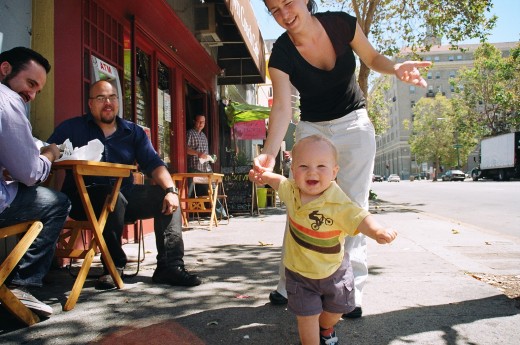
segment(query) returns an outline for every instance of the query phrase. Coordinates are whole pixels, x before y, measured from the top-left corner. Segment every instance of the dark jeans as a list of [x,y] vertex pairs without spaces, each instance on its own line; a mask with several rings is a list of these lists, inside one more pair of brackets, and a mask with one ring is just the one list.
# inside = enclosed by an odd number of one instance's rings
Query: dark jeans
[[[172,215],[164,215],[161,211],[164,198],[164,192],[160,186],[154,185],[134,185],[119,193],[114,212],[109,214],[103,234],[107,246],[116,267],[125,267],[127,259],[122,247],[122,234],[125,224],[133,223],[137,219],[154,218],[154,230],[156,239],[157,255],[157,267],[169,267],[183,265],[184,247],[182,236],[182,229],[181,212],[179,207]],[[99,215],[107,195],[111,192],[112,187],[107,185],[95,185],[86,187],[96,215]],[[72,204],[71,217],[77,220],[86,220],[86,216],[77,191],[68,194]]]
[[70,209],[70,203],[66,195],[48,188],[37,186],[28,187],[19,183],[17,193],[11,205],[0,214],[0,227],[4,227],[24,222],[30,220],[40,220],[43,224],[43,228],[39,234],[8,279],[10,283],[26,286],[41,286],[43,277],[47,274],[53,259],[57,240]]

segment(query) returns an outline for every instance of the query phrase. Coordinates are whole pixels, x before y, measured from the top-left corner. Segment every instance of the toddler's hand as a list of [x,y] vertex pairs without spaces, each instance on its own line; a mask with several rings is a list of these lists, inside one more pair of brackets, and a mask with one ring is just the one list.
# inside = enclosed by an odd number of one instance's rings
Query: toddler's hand
[[258,185],[264,185],[265,183],[264,181],[263,183],[262,176],[263,172],[260,172],[256,170],[252,169],[249,172],[249,179],[252,183],[253,182]]
[[395,239],[397,235],[396,231],[390,228],[391,229],[382,229],[384,230],[378,232],[377,234],[376,241],[380,244],[386,244],[391,242]]

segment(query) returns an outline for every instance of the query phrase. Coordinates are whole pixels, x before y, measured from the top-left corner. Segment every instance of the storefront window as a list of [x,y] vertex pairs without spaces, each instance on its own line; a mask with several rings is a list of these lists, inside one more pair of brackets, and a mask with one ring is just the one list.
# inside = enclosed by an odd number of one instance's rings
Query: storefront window
[[123,87],[124,91],[123,110],[123,118],[129,121],[134,121],[133,115],[132,100],[131,94],[132,92],[131,82],[132,76],[132,66],[131,51],[130,34],[127,32],[125,32],[124,37],[124,74]]
[[151,121],[150,108],[150,56],[138,48],[137,47],[136,58],[136,95],[135,93],[136,101],[136,123],[144,127],[148,134],[150,135]]
[[170,154],[170,134],[171,112],[170,78],[170,70],[166,65],[159,61],[157,66],[157,73],[158,87],[157,92],[158,136],[158,151],[163,161],[169,165],[170,161],[169,152]]

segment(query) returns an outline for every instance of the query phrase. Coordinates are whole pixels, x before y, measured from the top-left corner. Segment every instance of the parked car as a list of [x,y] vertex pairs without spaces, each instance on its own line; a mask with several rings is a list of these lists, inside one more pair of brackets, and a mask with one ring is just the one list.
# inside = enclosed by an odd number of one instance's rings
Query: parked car
[[430,179],[430,173],[428,172],[421,172],[420,175],[421,175],[421,179],[428,180]]
[[372,182],[383,182],[383,177],[379,175],[374,175],[373,173],[372,178]]
[[400,182],[401,179],[400,179],[399,175],[395,174],[391,174],[390,176],[389,174],[387,181],[390,182]]
[[414,174],[409,176],[413,176],[414,180],[425,180],[427,179],[426,175],[420,174]]
[[443,175],[442,176],[442,181],[464,181],[466,177],[465,173],[460,170],[449,170]]

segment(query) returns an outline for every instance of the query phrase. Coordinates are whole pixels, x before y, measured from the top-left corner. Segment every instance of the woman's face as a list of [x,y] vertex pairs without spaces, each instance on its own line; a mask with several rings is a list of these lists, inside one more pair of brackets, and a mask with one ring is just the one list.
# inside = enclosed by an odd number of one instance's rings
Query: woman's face
[[310,13],[307,7],[308,0],[264,0],[266,6],[279,25],[283,28],[289,31],[296,29],[310,17]]

